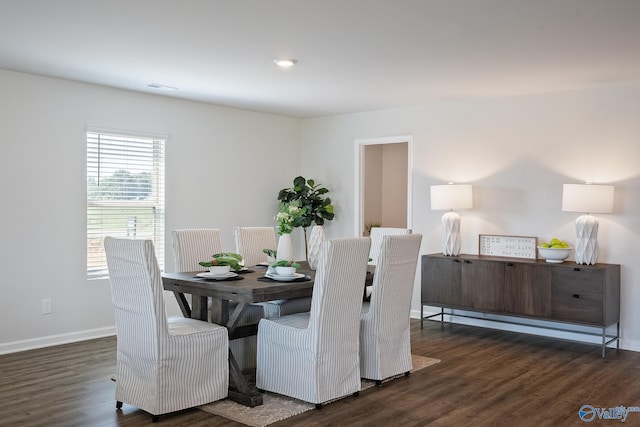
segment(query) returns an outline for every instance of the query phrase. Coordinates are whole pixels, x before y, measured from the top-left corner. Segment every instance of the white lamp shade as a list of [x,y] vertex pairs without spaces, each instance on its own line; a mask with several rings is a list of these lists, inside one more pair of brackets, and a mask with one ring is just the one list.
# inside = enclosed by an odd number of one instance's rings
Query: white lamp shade
[[578,184],[564,184],[563,188],[562,211],[589,213],[612,213],[614,205],[614,186],[608,185]]
[[445,210],[468,209],[473,208],[472,185],[468,184],[449,184],[447,185],[433,185],[430,187],[431,201],[431,210]]

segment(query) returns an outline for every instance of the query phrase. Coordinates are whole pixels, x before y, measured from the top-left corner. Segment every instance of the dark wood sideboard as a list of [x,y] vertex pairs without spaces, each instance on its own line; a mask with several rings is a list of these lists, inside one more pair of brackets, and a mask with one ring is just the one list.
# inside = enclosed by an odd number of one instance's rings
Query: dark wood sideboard
[[[612,264],[579,265],[573,262],[550,263],[546,261],[471,255],[447,256],[440,254],[422,255],[421,298],[421,329],[425,320],[440,316],[440,322],[445,322],[445,316],[457,316],[455,309],[467,311],[533,319],[600,328],[602,358],[606,356],[606,346],[615,341],[619,349],[620,275],[620,265]],[[424,305],[440,307],[440,313],[424,317]],[[562,327],[562,331],[593,335],[587,332],[577,331]],[[615,325],[615,334],[606,331]],[[518,323],[516,318],[507,323]]]

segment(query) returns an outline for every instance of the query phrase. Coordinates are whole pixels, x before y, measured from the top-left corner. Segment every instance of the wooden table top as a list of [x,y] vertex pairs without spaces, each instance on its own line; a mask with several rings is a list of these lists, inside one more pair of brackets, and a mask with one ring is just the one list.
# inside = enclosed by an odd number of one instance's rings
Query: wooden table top
[[164,289],[170,291],[246,303],[254,303],[282,299],[287,299],[312,296],[315,272],[304,265],[297,269],[297,273],[308,275],[312,280],[306,281],[292,281],[288,282],[268,281],[257,280],[265,275],[267,269],[259,266],[250,267],[248,272],[239,274],[240,280],[209,280],[195,276],[202,271],[177,273],[166,273],[162,274]]

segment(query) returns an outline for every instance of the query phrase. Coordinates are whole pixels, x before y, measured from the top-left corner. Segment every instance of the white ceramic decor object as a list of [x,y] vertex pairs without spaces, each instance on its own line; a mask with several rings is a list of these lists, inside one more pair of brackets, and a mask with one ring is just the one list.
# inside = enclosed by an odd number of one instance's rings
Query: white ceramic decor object
[[455,212],[451,211],[446,213],[442,216],[442,224],[443,228],[442,241],[442,250],[444,255],[453,256],[457,256],[460,252],[461,247],[460,230],[460,215]]
[[576,235],[575,262],[578,264],[584,264],[591,265],[596,263],[598,255],[598,249],[597,238],[599,223],[595,217],[589,214],[580,216],[576,220]]
[[595,264],[597,260],[598,254],[597,233],[598,235],[598,220],[590,214],[595,213],[612,213],[614,208],[614,186],[610,185],[595,185],[588,182],[585,184],[564,184],[563,189],[562,210],[572,212],[582,212],[587,214],[578,217],[575,224],[576,228],[575,262],[578,264]]
[[283,260],[294,261],[291,234],[282,234],[279,238],[277,248],[277,260]]
[[307,259],[309,266],[312,270],[316,270],[318,264],[321,246],[324,239],[324,231],[322,226],[315,225],[312,229],[309,237],[308,246],[308,259]]
[[460,252],[461,245],[460,234],[460,215],[453,210],[462,209],[471,209],[473,205],[472,185],[468,184],[456,184],[450,183],[447,185],[433,185],[430,187],[431,191],[431,210],[445,210],[449,211],[442,216],[443,233],[442,238],[442,251],[444,255],[453,256],[457,256]]

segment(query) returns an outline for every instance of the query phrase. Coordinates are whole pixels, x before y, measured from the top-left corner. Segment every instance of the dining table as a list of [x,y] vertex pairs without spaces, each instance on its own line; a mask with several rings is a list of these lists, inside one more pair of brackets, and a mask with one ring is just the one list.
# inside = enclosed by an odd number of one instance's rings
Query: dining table
[[[261,265],[249,267],[239,271],[237,275],[223,280],[214,280],[206,278],[207,274],[201,271],[189,272],[163,273],[162,278],[164,289],[173,292],[184,317],[208,321],[225,326],[228,330],[230,340],[236,339],[257,334],[257,324],[239,326],[238,323],[247,307],[251,304],[276,300],[308,297],[312,295],[315,276],[315,271],[310,269],[306,262],[300,262],[301,266],[296,272],[303,277],[285,281],[278,281],[266,277],[267,267]],[[262,405],[262,395],[248,380],[243,374],[237,363],[233,351],[229,350],[229,371],[230,379],[229,398],[246,406],[252,407]],[[212,302],[212,317],[209,316],[208,301],[210,297]],[[186,296],[191,294],[191,303]]]

